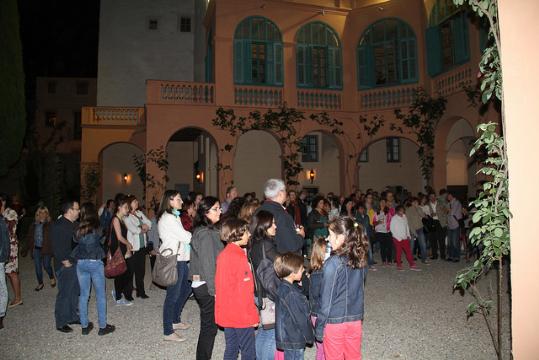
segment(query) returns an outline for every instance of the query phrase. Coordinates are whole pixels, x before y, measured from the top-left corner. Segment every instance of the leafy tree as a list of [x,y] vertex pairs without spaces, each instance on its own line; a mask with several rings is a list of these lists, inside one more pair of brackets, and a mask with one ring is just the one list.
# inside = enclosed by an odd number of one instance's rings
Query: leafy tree
[[24,75],[22,59],[22,52],[19,29],[19,14],[16,0],[2,0],[0,4],[0,80],[0,124],[1,128],[0,135],[0,176],[5,175],[10,167],[19,159],[25,133],[26,124],[25,117]]

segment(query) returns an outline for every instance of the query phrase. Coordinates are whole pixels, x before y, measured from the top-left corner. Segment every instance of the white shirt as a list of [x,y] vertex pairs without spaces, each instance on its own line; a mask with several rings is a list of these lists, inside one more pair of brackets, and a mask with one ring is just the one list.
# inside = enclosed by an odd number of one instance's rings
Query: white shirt
[[[141,228],[140,219],[144,225],[145,223],[151,230],[151,222],[140,210],[136,210],[134,214],[130,214],[123,219],[128,231],[127,234],[127,239],[133,247],[133,251],[137,251],[140,250],[140,240],[139,236],[142,230]],[[144,247],[147,243],[147,234],[145,233],[141,235],[143,235],[144,239]]]
[[170,249],[173,254],[177,254],[177,261],[190,261],[190,243],[192,234],[184,229],[180,218],[172,214],[165,212],[158,221],[158,232],[162,243],[158,251],[162,252],[166,249]]
[[397,214],[391,218],[390,230],[393,238],[399,241],[405,240],[411,238],[410,233],[409,227],[406,215],[401,216]]

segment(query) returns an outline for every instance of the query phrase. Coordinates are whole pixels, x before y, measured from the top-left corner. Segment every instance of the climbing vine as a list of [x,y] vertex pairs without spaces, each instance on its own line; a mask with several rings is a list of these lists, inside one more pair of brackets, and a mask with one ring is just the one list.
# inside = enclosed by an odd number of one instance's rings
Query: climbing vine
[[[434,165],[434,154],[435,130],[445,111],[447,102],[446,98],[440,96],[433,98],[422,89],[417,90],[412,103],[407,113],[403,113],[401,109],[396,109],[394,112],[397,119],[401,120],[404,126],[410,129],[415,136],[419,146],[417,153],[419,157],[421,170],[423,177],[428,185],[432,179],[432,172]],[[391,129],[402,133],[404,129],[391,123]]]
[[[300,155],[302,144],[302,140],[298,135],[298,125],[306,120],[304,113],[293,108],[288,108],[286,104],[275,111],[271,109],[264,113],[257,110],[249,113],[248,116],[237,116],[233,109],[223,109],[221,106],[216,112],[216,117],[212,121],[213,125],[229,132],[231,136],[236,137],[252,130],[264,130],[269,131],[276,135],[283,149],[282,162],[286,184],[292,186],[300,185],[296,178],[303,169],[300,160]],[[330,117],[326,112],[315,114],[310,114],[309,119],[321,125],[329,128],[332,134],[341,135],[344,133],[342,129],[342,122]],[[230,165],[225,165],[219,164],[221,169],[231,170]],[[233,145],[227,144],[228,150],[222,149],[226,151],[230,151]]]
[[[488,19],[489,30],[487,47],[484,51],[479,65],[480,75],[480,98],[485,105],[490,101],[501,101],[501,134],[497,131],[498,124],[494,123],[482,124],[478,126],[479,137],[475,143],[470,155],[473,156],[481,151],[487,154],[480,172],[488,179],[483,185],[478,197],[471,205],[475,210],[472,217],[473,227],[469,235],[471,244],[481,250],[479,258],[469,267],[459,272],[456,277],[454,287],[471,294],[474,300],[467,308],[468,317],[478,313],[482,315],[489,331],[498,360],[511,356],[503,350],[502,329],[502,304],[504,259],[510,252],[509,222],[511,217],[509,209],[508,186],[508,162],[505,138],[505,118],[503,104],[503,93],[500,54],[500,35],[498,21],[498,9],[497,0],[454,0],[455,5],[468,5],[479,17]],[[476,285],[494,266],[497,270],[497,288],[495,300],[484,296]],[[497,307],[496,315],[497,323],[493,326],[490,319],[491,311],[495,302]]]
[[[133,162],[138,176],[141,181],[143,188],[143,200],[145,203],[147,189],[157,189],[163,191],[165,188],[168,181],[168,177],[167,173],[169,164],[167,151],[162,145],[159,148],[150,150],[144,154],[139,155],[135,154],[133,156]],[[160,180],[147,171],[147,164],[154,163],[161,171],[163,175]],[[154,195],[149,204],[153,207],[160,201]]]

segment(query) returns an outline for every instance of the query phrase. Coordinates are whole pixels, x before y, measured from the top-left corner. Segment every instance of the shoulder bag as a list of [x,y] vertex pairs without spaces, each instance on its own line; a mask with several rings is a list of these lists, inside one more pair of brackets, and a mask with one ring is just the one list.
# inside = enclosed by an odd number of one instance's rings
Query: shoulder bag
[[275,303],[270,297],[275,298],[278,286],[280,281],[275,273],[272,261],[266,257],[264,242],[262,242],[262,252],[263,258],[256,270],[255,278],[258,279],[259,284],[258,285],[264,289],[266,294],[263,298],[261,290],[257,291],[258,301],[258,306],[262,328],[266,330],[271,329],[275,327]]
[[111,221],[109,232],[108,250],[106,257],[106,264],[104,270],[106,278],[114,278],[121,275],[127,271],[127,265],[124,256],[121,251],[118,239],[117,247],[113,255],[111,252],[111,235],[113,230],[112,227],[113,225]]
[[[155,283],[161,286],[166,287],[173,285],[177,282],[178,278],[177,269],[177,254],[174,254],[172,249],[166,248],[156,254],[156,258],[154,266],[152,273],[152,278]],[[178,254],[181,245],[181,241],[178,246]]]

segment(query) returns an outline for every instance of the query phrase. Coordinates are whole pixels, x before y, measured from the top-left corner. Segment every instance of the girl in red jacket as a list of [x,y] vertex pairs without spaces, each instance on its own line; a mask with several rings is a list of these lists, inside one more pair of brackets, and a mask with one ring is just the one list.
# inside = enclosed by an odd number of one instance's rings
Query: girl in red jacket
[[236,360],[240,351],[242,360],[252,360],[256,359],[255,344],[255,333],[254,329],[259,323],[258,311],[254,302],[254,282],[253,275],[244,247],[248,244],[250,235],[248,229],[248,225],[245,221],[230,217],[221,227],[221,239],[229,243],[217,258],[215,284],[215,320],[218,325],[224,328],[226,345],[224,356],[224,360],[232,359]]

